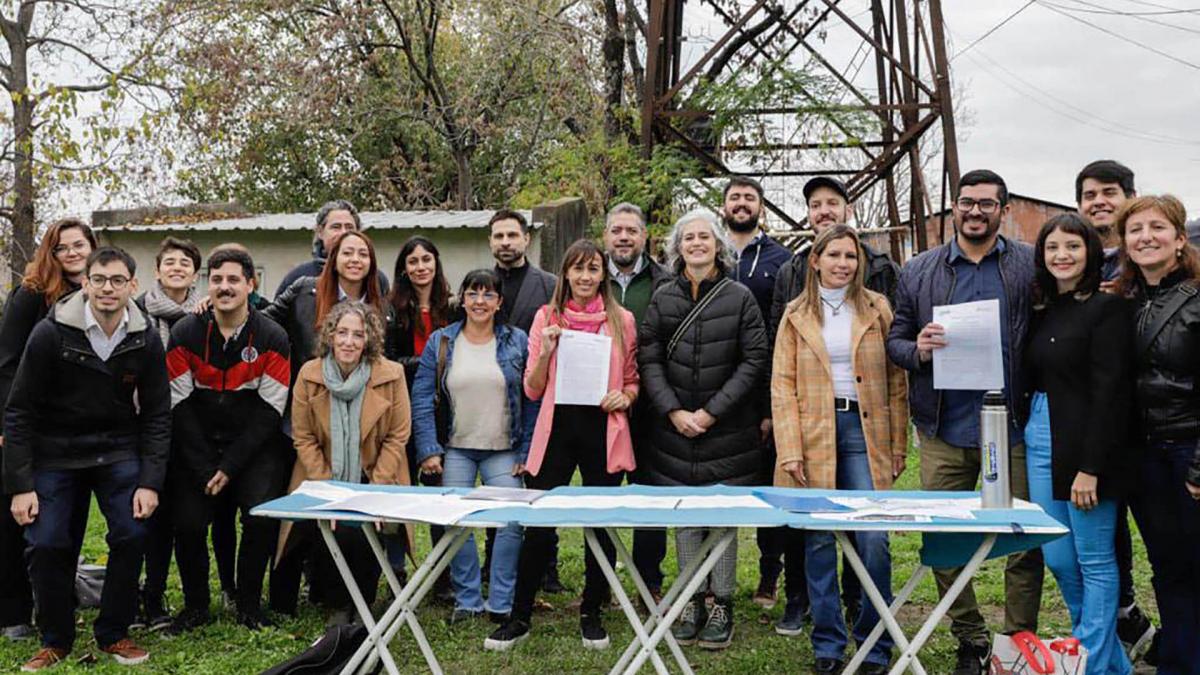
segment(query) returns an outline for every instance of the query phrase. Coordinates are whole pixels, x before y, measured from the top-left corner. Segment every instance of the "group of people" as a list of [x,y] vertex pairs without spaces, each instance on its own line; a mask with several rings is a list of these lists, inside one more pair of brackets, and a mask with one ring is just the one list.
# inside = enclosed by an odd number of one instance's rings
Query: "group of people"
[[[398,253],[390,285],[352,204],[332,201],[317,213],[313,260],[288,276],[270,302],[260,295],[251,253],[236,243],[219,246],[204,259],[191,242],[168,237],[157,256],[154,286],[139,296],[135,261],[123,250],[100,246],[85,222],[64,219],[49,228],[0,322],[0,394],[3,398],[3,483],[12,516],[0,523],[0,624],[9,638],[30,637],[35,613],[42,647],[23,669],[36,672],[68,657],[75,639],[71,585],[93,493],[108,524],[109,564],[95,634],[98,647],[126,665],[149,657],[128,635],[134,622],[180,634],[210,622],[209,529],[226,599],[246,626],[264,627],[263,579],[270,568],[269,608],[294,614],[303,575],[332,622],[351,621],[349,596],[314,528],[250,516],[250,509],[309,480],[547,489],[571,483],[577,471],[584,486],[714,484],[885,490],[904,472],[913,427],[923,489],[973,490],[980,475],[980,414],[984,392],[935,389],[931,361],[952,337],[932,319],[934,306],[998,300],[1014,496],[1033,500],[1070,529],[1070,535],[1007,560],[1004,633],[1037,629],[1044,563],[1055,576],[1092,672],[1124,675],[1149,647],[1161,673],[1200,673],[1200,390],[1200,254],[1187,243],[1184,206],[1171,196],[1137,196],[1131,170],[1105,159],[1086,166],[1075,181],[1079,211],[1049,219],[1032,246],[999,234],[1010,207],[1005,180],[989,170],[965,173],[953,200],[954,236],[900,267],[858,238],[849,191],[836,178],[816,177],[803,188],[814,238],[794,254],[764,232],[762,185],[736,176],[725,187],[721,217],[695,210],[677,219],[664,243],[665,265],[650,256],[645,215],[635,204],[619,203],[606,216],[601,243],[581,239],[567,248],[554,275],[526,259],[531,227],[519,211],[499,210],[490,218],[488,240],[497,265],[468,272],[454,292],[433,241],[413,236]],[[771,608],[782,575],[786,605],[774,631],[796,637],[809,623],[816,673],[840,673],[849,641],[863,642],[880,618],[847,568],[839,581],[837,548],[832,534],[766,527],[758,532],[759,576],[753,602]],[[560,590],[554,530],[513,525],[489,533],[484,564],[472,539],[449,566],[456,625],[487,615],[496,625],[482,646],[503,652],[528,637],[539,590]],[[720,650],[733,642],[738,547],[728,547],[671,629],[677,642]],[[558,345],[566,330],[610,338],[607,392],[595,406],[557,403]],[[987,673],[992,637],[969,584],[949,611],[959,675]],[[591,551],[586,549],[579,632],[585,649],[605,649],[608,585]],[[1162,625],[1158,632],[1135,604],[1127,509],[1131,509],[1146,543]],[[339,526],[334,533],[366,601],[374,599],[381,571],[361,529]],[[661,597],[668,535],[660,529],[634,531],[633,562],[655,596]],[[888,535],[863,532],[851,539],[875,585],[892,601]],[[675,531],[676,558],[681,569],[701,553],[704,531]],[[172,618],[162,599],[173,551],[186,603]],[[885,635],[867,655],[862,673],[887,673],[893,645]],[[404,528],[386,537],[389,562],[402,573],[412,533]],[[937,570],[938,591],[945,594],[957,570]]]

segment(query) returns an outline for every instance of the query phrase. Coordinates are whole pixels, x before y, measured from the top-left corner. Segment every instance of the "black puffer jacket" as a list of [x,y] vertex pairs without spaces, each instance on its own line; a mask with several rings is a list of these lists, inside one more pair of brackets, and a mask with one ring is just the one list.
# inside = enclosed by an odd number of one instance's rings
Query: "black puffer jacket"
[[[644,395],[648,396],[654,411],[649,438],[651,451],[644,454],[649,481],[660,485],[762,484],[764,463],[759,435],[760,416],[755,389],[767,367],[769,353],[764,322],[753,294],[741,284],[727,283],[682,336],[671,355],[667,354],[668,345],[677,329],[694,305],[712,291],[718,279],[705,280],[700,286],[698,298],[693,300],[690,281],[682,275],[656,290],[639,330],[638,358]],[[693,411],[702,408],[717,420],[706,433],[692,440],[678,433],[667,414],[675,410]]]
[[1180,282],[1184,274],[1177,272],[1166,277],[1157,288],[1139,288],[1134,295],[1141,304],[1136,316],[1137,394],[1143,432],[1150,443],[1162,441],[1198,441],[1198,448],[1187,476],[1189,482],[1200,485],[1200,387],[1196,386],[1200,378],[1200,291],[1193,282]]
[[301,277],[275,298],[271,305],[263,310],[263,314],[286,330],[291,347],[291,375],[293,384],[300,368],[306,361],[316,357],[318,334],[316,326],[316,277]]

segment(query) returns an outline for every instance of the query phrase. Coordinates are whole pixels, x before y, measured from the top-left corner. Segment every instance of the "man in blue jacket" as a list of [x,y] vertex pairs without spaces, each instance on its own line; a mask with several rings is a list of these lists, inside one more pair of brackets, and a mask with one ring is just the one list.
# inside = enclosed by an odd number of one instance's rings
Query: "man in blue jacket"
[[[976,170],[962,176],[954,205],[955,236],[951,241],[916,256],[902,268],[896,295],[895,318],[886,344],[890,359],[909,371],[909,406],[919,440],[922,489],[975,491],[980,472],[980,415],[984,391],[934,390],[932,354],[947,344],[945,328],[931,320],[934,306],[999,299],[1006,395],[1010,425],[1011,484],[1013,496],[1029,500],[1022,436],[1025,416],[1021,378],[1022,351],[1029,325],[1034,272],[1033,247],[998,234],[1002,222],[1009,212],[1007,186],[1001,177],[990,170]],[[1036,631],[1043,576],[1043,564],[1040,548],[1008,557],[1005,575],[1006,602],[1005,633]],[[951,630],[959,642],[955,675],[980,675],[989,669],[991,634],[978,607],[973,588],[969,583],[950,608]],[[944,594],[960,570],[934,570],[940,594]]]
[[125,251],[104,246],[89,256],[82,290],[62,298],[32,332],[16,376],[5,414],[3,474],[5,492],[12,495],[11,516],[26,529],[27,557],[43,647],[21,670],[33,673],[53,666],[68,657],[76,637],[73,593],[77,554],[83,542],[88,506],[93,496],[107,523],[108,558],[100,610],[93,627],[98,647],[124,665],[143,663],[150,655],[127,637],[136,612],[138,577],[148,530],[146,521],[155,512],[164,481],[171,436],[170,397],[163,347],[157,332],[150,327],[147,317],[130,299],[137,291],[136,263]]

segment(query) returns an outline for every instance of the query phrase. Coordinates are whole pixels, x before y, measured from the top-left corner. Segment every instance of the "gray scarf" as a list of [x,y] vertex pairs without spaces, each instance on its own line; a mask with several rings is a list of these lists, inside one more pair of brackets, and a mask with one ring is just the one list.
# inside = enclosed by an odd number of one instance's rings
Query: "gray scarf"
[[171,328],[177,320],[192,312],[200,299],[194,287],[189,288],[187,296],[182,304],[178,303],[166,294],[160,283],[156,282],[145,294],[144,299],[146,310],[154,320],[165,349],[169,340]]
[[360,482],[362,473],[360,448],[361,438],[360,421],[365,389],[371,373],[371,365],[364,360],[347,378],[343,378],[340,368],[331,353],[325,356],[322,361],[323,380],[331,395],[331,445],[330,452],[332,472],[332,479],[355,483]]

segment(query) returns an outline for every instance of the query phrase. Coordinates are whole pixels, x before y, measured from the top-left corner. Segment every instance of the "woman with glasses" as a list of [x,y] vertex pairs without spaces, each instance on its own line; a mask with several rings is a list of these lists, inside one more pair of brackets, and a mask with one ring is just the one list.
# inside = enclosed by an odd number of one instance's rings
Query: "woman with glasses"
[[[80,219],[68,218],[52,223],[43,236],[33,257],[26,267],[21,283],[10,293],[0,320],[0,413],[9,396],[13,381],[27,341],[35,325],[44,318],[56,301],[80,288],[84,279],[87,258],[98,245],[92,229]],[[24,552],[26,546],[21,529],[11,517],[0,517],[0,632],[9,639],[23,639],[33,637],[31,623],[33,604]],[[7,514],[10,497],[0,495],[0,513]],[[3,420],[0,414],[0,444],[2,444]]]
[[[539,406],[525,397],[522,382],[527,356],[527,336],[520,329],[495,321],[502,303],[501,280],[493,270],[479,269],[468,273],[460,286],[459,300],[466,317],[432,333],[424,346],[413,387],[412,406],[417,458],[422,473],[442,474],[442,484],[447,487],[473,487],[479,477],[484,485],[521,489],[520,473],[528,453]],[[521,527],[511,523],[497,534],[491,564],[488,599],[482,597],[478,554],[472,535],[451,561],[451,577],[456,597],[451,623],[469,620],[487,612],[494,622],[504,621],[512,608],[518,554],[522,543]]]

